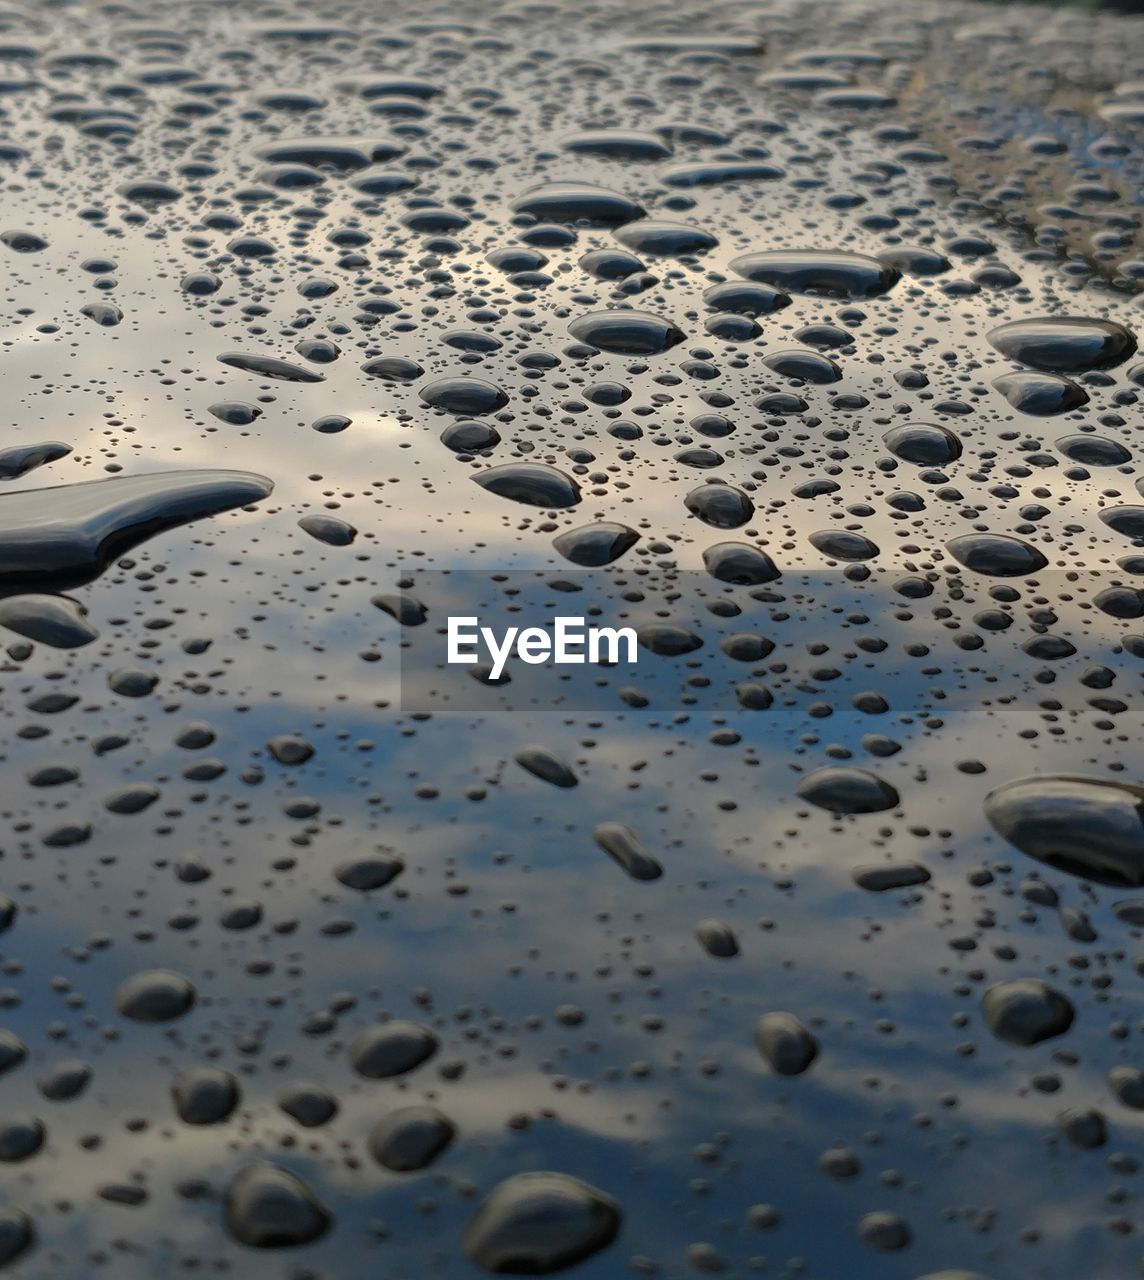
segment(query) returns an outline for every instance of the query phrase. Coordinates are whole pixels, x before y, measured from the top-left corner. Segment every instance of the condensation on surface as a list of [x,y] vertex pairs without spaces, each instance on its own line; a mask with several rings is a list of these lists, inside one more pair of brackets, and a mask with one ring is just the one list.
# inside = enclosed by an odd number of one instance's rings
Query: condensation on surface
[[[1138,439],[1144,18],[1040,8],[916,3],[259,5],[18,3],[0,9],[0,605],[2,694],[0,1262],[12,1276],[472,1277],[490,1273],[616,1275],[1119,1280],[1137,1273],[1142,1074],[1144,508]],[[402,638],[441,621],[432,590],[463,570],[502,602],[516,572],[592,579],[592,592],[642,614],[649,679],[603,685],[589,706],[505,713],[476,681],[464,714],[414,714],[399,705]]]

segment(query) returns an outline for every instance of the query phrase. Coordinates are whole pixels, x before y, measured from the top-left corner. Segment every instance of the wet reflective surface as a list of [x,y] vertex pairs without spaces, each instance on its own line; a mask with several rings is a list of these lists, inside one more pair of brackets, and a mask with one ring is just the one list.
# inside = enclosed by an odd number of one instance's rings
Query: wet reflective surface
[[[474,1277],[485,1274],[665,1275],[1114,1280],[1140,1273],[1144,880],[1144,480],[1138,464],[1144,18],[967,4],[547,5],[30,5],[0,10],[0,354],[6,421],[0,444],[0,625],[2,629],[0,1266],[14,1276]],[[639,626],[640,663],[575,682],[556,709],[465,672],[463,700],[402,681],[403,653],[473,588],[491,608],[525,608],[525,583]]]

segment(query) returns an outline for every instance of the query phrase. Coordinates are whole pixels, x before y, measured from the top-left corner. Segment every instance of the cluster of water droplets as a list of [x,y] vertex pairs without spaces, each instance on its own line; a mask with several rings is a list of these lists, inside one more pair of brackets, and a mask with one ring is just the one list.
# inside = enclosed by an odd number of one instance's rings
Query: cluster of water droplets
[[[0,371],[0,626],[3,630],[0,1266],[24,1276],[276,1275],[665,1274],[1116,1280],[1135,1271],[1144,1085],[1137,946],[1143,925],[1144,766],[1139,737],[1144,626],[1144,481],[1139,470],[1141,19],[969,4],[461,5],[29,5],[0,10]],[[442,624],[442,582],[475,570],[502,606],[522,590],[516,570],[640,618],[641,671],[603,677],[593,706],[485,715],[402,711],[399,651],[413,630]]]

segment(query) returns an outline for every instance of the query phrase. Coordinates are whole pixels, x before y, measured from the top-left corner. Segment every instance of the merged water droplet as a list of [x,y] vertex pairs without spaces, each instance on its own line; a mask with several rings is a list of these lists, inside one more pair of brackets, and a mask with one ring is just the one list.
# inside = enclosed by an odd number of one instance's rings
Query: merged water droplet
[[0,450],[0,480],[14,480],[41,466],[51,463],[71,454],[72,446],[58,441],[48,441],[27,445],[18,445]]
[[670,188],[681,188],[720,186],[740,182],[775,181],[785,177],[784,171],[777,166],[757,161],[716,161],[700,163],[687,163],[670,166],[660,171],[660,181]]
[[562,142],[563,149],[570,152],[598,155],[613,159],[636,161],[651,161],[669,158],[672,153],[671,148],[653,133],[642,132],[637,130],[599,129],[582,131],[565,137]]
[[254,473],[219,471],[185,471],[123,477],[3,495],[0,499],[0,595],[39,589],[66,590],[96,578],[112,560],[161,531],[260,500],[273,492],[273,482]]
[[313,135],[304,138],[280,140],[260,148],[256,151],[259,158],[275,164],[300,164],[341,173],[363,170],[374,164],[390,161],[401,155],[405,148],[399,143],[389,139],[351,136],[323,136]]
[[930,882],[931,874],[925,867],[915,863],[905,864],[875,864],[860,866],[853,869],[852,876],[857,886],[870,892],[880,893],[918,886]]

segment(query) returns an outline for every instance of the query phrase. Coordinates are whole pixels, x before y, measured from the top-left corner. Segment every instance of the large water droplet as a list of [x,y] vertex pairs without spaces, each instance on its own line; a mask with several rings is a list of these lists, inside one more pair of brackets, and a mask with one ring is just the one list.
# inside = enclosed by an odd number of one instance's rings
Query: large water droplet
[[232,1181],[226,1193],[226,1221],[229,1232],[239,1243],[255,1248],[295,1247],[310,1243],[323,1235],[331,1224],[331,1216],[302,1180],[290,1171],[268,1162],[259,1162],[243,1169]]
[[438,1037],[428,1028],[406,1020],[396,1020],[370,1027],[360,1033],[349,1046],[348,1057],[351,1066],[358,1074],[371,1079],[384,1079],[404,1074],[413,1070],[435,1054],[439,1047]]
[[939,467],[949,464],[960,457],[962,450],[961,441],[948,429],[938,424],[903,424],[892,428],[883,435],[882,439],[891,452],[903,460],[920,466]]
[[1040,551],[1022,540],[1004,535],[990,534],[966,534],[953,539],[947,543],[947,549],[958,562],[974,572],[988,576],[1005,577],[1021,577],[1034,573],[1046,566],[1047,560]]
[[571,1267],[611,1244],[619,1232],[621,1217],[619,1206],[610,1196],[580,1180],[561,1173],[537,1172],[516,1175],[499,1184],[478,1209],[465,1231],[462,1247],[467,1258],[481,1269],[494,1274],[546,1275]]
[[868,771],[846,766],[824,766],[803,779],[797,789],[799,796],[818,806],[839,814],[864,814],[877,812],[896,807],[899,803],[899,795],[893,786]]
[[193,985],[181,974],[167,969],[154,969],[136,973],[121,983],[115,994],[115,1004],[120,1013],[133,1021],[153,1023],[169,1021],[183,1016],[194,1006],[196,995]]
[[473,481],[490,492],[513,501],[548,509],[562,509],[577,505],[581,499],[580,487],[574,479],[558,469],[542,463],[509,463],[480,472],[472,477]]
[[1053,867],[1105,884],[1135,887],[1144,886],[1144,788],[1107,780],[1066,775],[1040,775],[1011,781],[990,792],[984,803],[985,814],[994,829],[1022,852]]
[[623,354],[638,355],[660,354],[683,340],[684,333],[670,322],[645,311],[618,309],[593,313],[577,318],[570,326],[571,333],[582,342],[599,349]]
[[612,563],[626,553],[639,540],[640,534],[627,526],[609,521],[601,521],[561,533],[552,542],[559,553],[571,562],[584,567],[597,567]]
[[899,270],[875,258],[858,253],[818,250],[770,250],[737,256],[731,262],[729,268],[748,279],[769,284],[789,293],[816,293],[845,298],[867,298],[879,296],[889,291],[900,278]]
[[583,221],[600,225],[622,224],[643,216],[645,211],[641,205],[610,189],[585,183],[571,182],[557,182],[536,187],[514,200],[512,206],[515,211],[530,214],[542,221],[570,222]]
[[1072,1026],[1076,1012],[1066,996],[1042,981],[1034,979],[1019,979],[996,984],[986,991],[982,1000],[982,1012],[988,1026],[997,1037],[1013,1045],[1028,1047],[1065,1033]]
[[25,491],[0,497],[0,593],[12,594],[29,587],[61,590],[82,584],[98,576],[112,560],[158,532],[268,497],[274,486],[267,478],[252,473],[221,471],[186,471],[108,479],[46,489]]
[[1136,338],[1125,328],[1116,322],[1089,318],[1044,317],[1010,322],[993,329],[987,339],[1003,355],[1037,369],[1066,374],[1113,367],[1128,359],[1136,349]]

